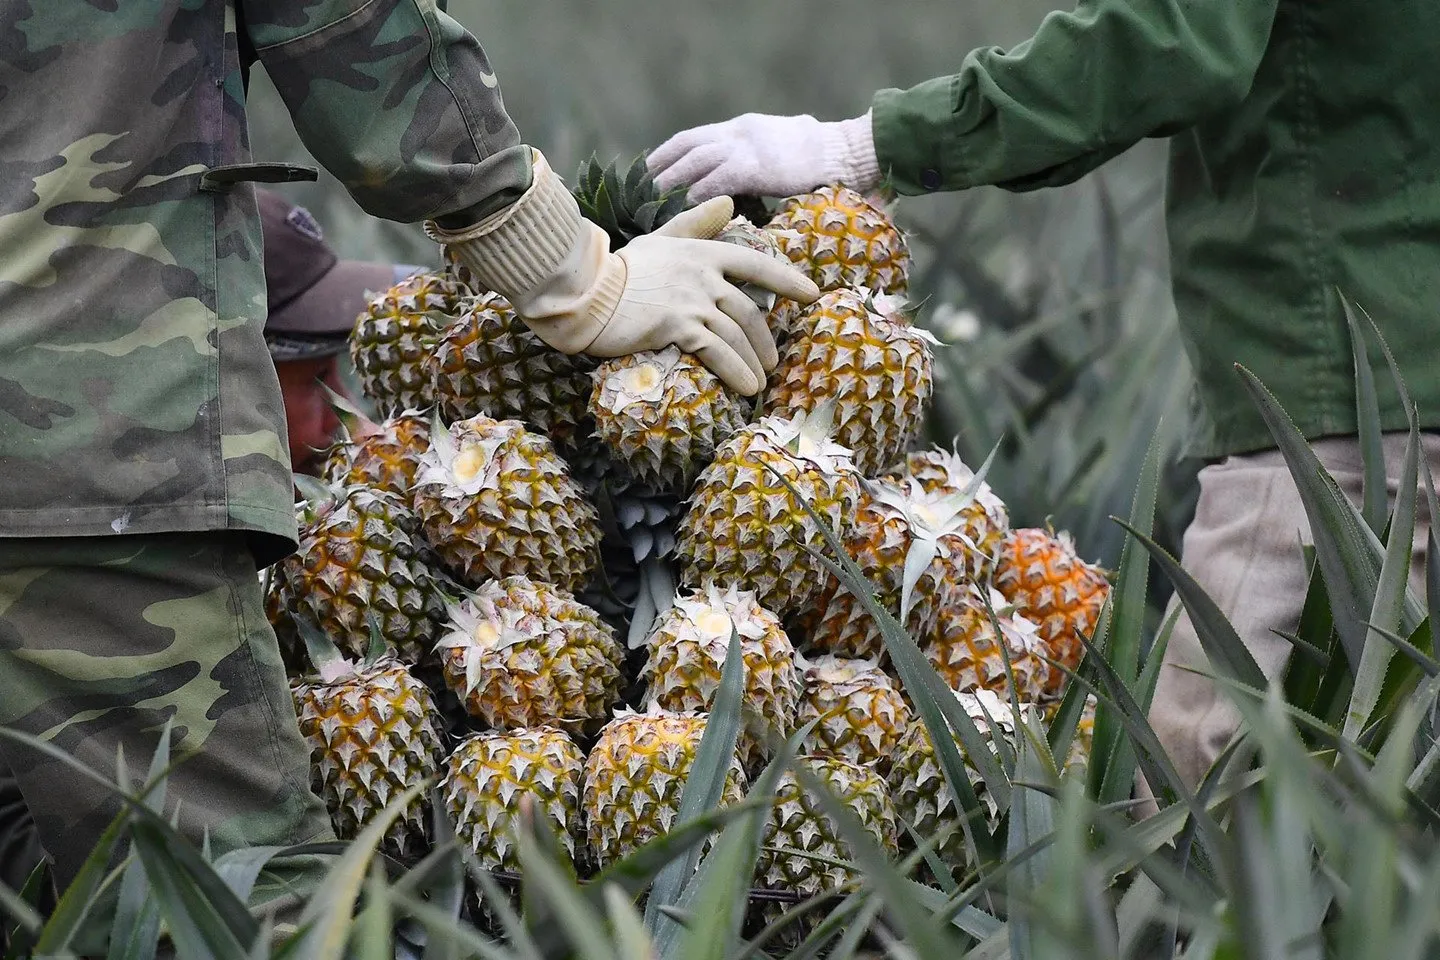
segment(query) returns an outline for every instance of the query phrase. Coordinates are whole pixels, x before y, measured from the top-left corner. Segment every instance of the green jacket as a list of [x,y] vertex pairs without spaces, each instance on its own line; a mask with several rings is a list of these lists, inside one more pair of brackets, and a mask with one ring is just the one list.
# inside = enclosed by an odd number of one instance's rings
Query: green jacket
[[430,0],[125,0],[105,4],[67,0],[4,0],[0,7],[0,364],[0,536],[87,536],[228,528],[250,532],[262,564],[292,548],[295,527],[280,387],[262,337],[266,303],[258,212],[248,170],[206,177],[207,172],[251,161],[246,129],[243,71],[255,56],[279,89],[307,146],[371,215],[401,221],[438,217],[452,225],[467,224],[517,198],[530,183],[530,159],[506,113],[485,56],[474,39]]
[[[1356,432],[1352,357],[1337,289],[1373,315],[1395,353],[1426,428],[1440,427],[1440,106],[1434,98],[1440,87],[1440,4],[1381,0],[1083,0],[1074,12],[1050,14],[1032,37],[1012,50],[980,49],[968,55],[959,74],[875,96],[873,120],[879,158],[902,194],[916,194],[992,183],[1018,192],[1073,181],[1146,137],[1171,137],[1167,209],[1175,301],[1202,411],[1192,449],[1200,455],[1215,456],[1269,447],[1273,444],[1233,368],[1242,363],[1267,384],[1307,437]],[[1406,420],[1378,350],[1372,350],[1386,429],[1405,429]]]

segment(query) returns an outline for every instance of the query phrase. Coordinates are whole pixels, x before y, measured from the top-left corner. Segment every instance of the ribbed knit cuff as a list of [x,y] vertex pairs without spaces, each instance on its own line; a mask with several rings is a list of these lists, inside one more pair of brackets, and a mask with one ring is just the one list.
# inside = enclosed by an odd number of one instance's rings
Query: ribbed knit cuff
[[577,202],[540,152],[535,150],[533,184],[514,204],[463,231],[448,231],[432,221],[425,222],[425,230],[431,238],[453,248],[485,288],[513,300],[524,300],[540,285],[550,280],[581,239],[583,223]]
[[840,182],[862,193],[873,189],[880,184],[882,178],[874,139],[871,113],[867,111],[864,115],[849,120],[823,124],[822,149],[832,182]]

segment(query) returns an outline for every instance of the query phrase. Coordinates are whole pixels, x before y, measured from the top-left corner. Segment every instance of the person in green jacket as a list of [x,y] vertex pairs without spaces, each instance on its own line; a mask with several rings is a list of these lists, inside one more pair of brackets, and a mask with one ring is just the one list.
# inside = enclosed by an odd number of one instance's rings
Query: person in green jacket
[[[1022,192],[1072,182],[1147,137],[1170,140],[1167,221],[1179,328],[1194,371],[1199,414],[1188,452],[1206,459],[1196,515],[1183,540],[1183,563],[1230,617],[1267,675],[1276,676],[1289,656],[1289,644],[1273,632],[1295,628],[1307,581],[1299,544],[1309,529],[1289,474],[1233,367],[1243,363],[1273,392],[1348,495],[1358,499],[1361,488],[1352,356],[1339,292],[1363,306],[1378,321],[1417,402],[1432,472],[1440,467],[1440,333],[1433,304],[1440,287],[1440,112],[1431,99],[1440,79],[1432,38],[1440,31],[1440,8],[1388,0],[1331,3],[1084,0],[1072,11],[1050,13],[1029,39],[1008,50],[990,47],[970,51],[957,74],[877,93],[864,116],[828,123],[809,116],[746,115],[678,133],[651,153],[648,161],[661,187],[689,186],[691,199],[738,194],[785,196],[837,181],[864,191],[886,182],[907,197],[989,184]],[[1169,646],[1152,713],[1154,725],[1187,781],[1195,784],[1238,728],[1239,719],[1225,696],[1187,667],[1207,668],[1192,626],[1182,617]],[[1407,418],[1378,350],[1372,352],[1385,430],[1404,431]],[[1385,444],[1393,494],[1404,440],[1390,434]],[[1422,514],[1417,546],[1430,519]]]
[[[258,62],[275,83],[306,146],[372,216],[421,223],[489,289],[508,297],[536,334],[564,352],[611,356],[678,344],[741,393],[756,394],[777,358],[774,342],[744,283],[811,302],[815,284],[767,255],[713,240],[734,207],[722,197],[675,217],[665,228],[614,253],[537,149],[521,141],[479,42],[430,0],[159,0],[150,3],[0,4],[0,142],[6,144],[0,194],[0,727],[44,739],[101,774],[114,776],[121,750],[129,771],[143,771],[167,722],[179,757],[165,798],[183,833],[218,856],[239,846],[283,846],[333,836],[325,808],[310,791],[309,765],[273,632],[265,619],[256,571],[295,549],[296,527],[281,393],[263,334],[266,298],[254,181],[287,180],[294,169],[251,159],[244,108],[247,71]],[[121,803],[62,761],[0,737],[0,768],[9,767],[30,813],[61,888],[71,882]]]

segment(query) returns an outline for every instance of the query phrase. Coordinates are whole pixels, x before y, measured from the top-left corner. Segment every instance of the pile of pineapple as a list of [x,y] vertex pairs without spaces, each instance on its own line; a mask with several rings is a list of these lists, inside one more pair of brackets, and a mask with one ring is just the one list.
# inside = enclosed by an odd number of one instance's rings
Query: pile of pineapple
[[[914,324],[904,300],[909,259],[905,241],[879,202],[838,185],[784,200],[763,225],[738,217],[722,236],[802,266],[826,292],[810,307],[754,293],[767,312],[782,356],[760,398],[738,397],[694,359],[673,348],[600,362],[551,350],[496,295],[476,289],[457,263],[412,277],[375,298],[355,327],[350,349],[374,418],[345,406],[346,436],[329,453],[324,481],[302,488],[300,550],[268,572],[267,606],[292,668],[300,724],[313,749],[314,780],[342,836],[352,836],[393,796],[422,777],[439,776],[445,811],[483,869],[518,871],[511,824],[524,797],[553,824],[582,875],[603,867],[672,827],[734,631],[744,652],[745,724],[726,790],[727,802],[739,800],[778,742],[814,719],[800,761],[842,797],[878,842],[897,853],[911,824],[923,836],[954,822],[956,807],[871,616],[808,547],[826,553],[822,532],[799,498],[839,534],[852,558],[984,729],[1010,737],[1008,694],[1050,712],[1109,591],[1103,572],[1080,559],[1068,539],[1040,529],[1011,529],[1004,502],[952,452],[916,449],[931,394],[933,338]],[[786,774],[763,842],[812,855],[765,853],[760,886],[806,896],[847,882],[845,846],[821,807]],[[575,195],[618,247],[684,209],[683,196],[659,194],[642,166],[602,168],[593,161],[582,169]],[[386,838],[390,854],[410,860],[424,852],[430,815],[420,799]],[[942,852],[957,867],[965,854],[959,834]],[[1084,730],[1070,761],[1084,763]]]

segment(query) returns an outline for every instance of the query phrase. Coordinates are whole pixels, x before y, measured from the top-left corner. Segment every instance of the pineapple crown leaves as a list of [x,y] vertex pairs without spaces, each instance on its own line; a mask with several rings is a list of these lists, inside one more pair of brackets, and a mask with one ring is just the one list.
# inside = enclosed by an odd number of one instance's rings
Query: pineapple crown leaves
[[602,167],[597,155],[593,154],[579,168],[573,193],[584,217],[600,226],[610,237],[612,250],[617,250],[637,237],[651,233],[688,208],[687,191],[684,187],[662,192],[655,183],[643,155],[632,161],[622,175],[618,160]]
[[[437,412],[432,415],[429,450],[421,457],[421,468],[415,480],[415,486],[441,485],[452,495],[472,496],[495,485],[501,471],[501,459],[495,455],[497,450],[524,429],[517,421],[494,421],[482,415],[444,427]],[[466,425],[479,425],[488,427],[477,437],[467,436]],[[457,429],[463,438],[457,442]]]
[[[979,551],[978,547],[968,535],[953,528],[963,511],[973,502],[995,460],[999,447],[998,443],[979,469],[959,492],[915,500],[913,513],[921,522],[912,524],[911,529],[915,536],[905,558],[902,582],[900,621],[906,623],[916,601],[915,591],[925,572],[941,551],[940,540],[942,536],[958,536],[968,550]],[[912,495],[923,496],[918,481],[912,481]],[[935,523],[923,522],[923,517],[933,510]],[[912,515],[907,510],[907,520]]]
[[662,350],[635,354],[629,364],[601,368],[591,373],[600,388],[599,401],[601,408],[615,414],[635,403],[657,404],[663,401],[667,390],[673,385],[672,376],[681,363],[683,355],[677,347],[671,345]]
[[322,381],[320,385],[330,405],[340,422],[346,441],[354,441],[383,433],[383,428],[368,416],[353,402],[340,394]]
[[345,495],[345,486],[338,482],[330,483],[310,475],[297,472],[292,472],[292,481],[303,501],[303,506],[297,506],[297,513],[302,517],[302,523],[313,523],[331,508],[342,501]]
[[677,592],[670,612],[658,620],[651,640],[652,646],[658,641],[660,632],[667,629],[675,632],[683,639],[694,639],[700,643],[723,665],[732,631],[743,640],[760,640],[765,637],[769,624],[779,628],[779,620],[759,605],[757,596],[753,591],[741,590],[732,585],[723,587],[711,582],[687,595]]
[[318,627],[302,617],[297,617],[294,622],[306,649],[307,654],[322,682],[332,683],[353,675],[355,671],[356,664],[345,657],[330,637]]
[[842,695],[877,686],[893,687],[889,677],[880,665],[878,658],[853,658],[830,654],[808,658],[796,652],[795,661],[807,687],[822,685],[834,688]]
[[856,473],[853,450],[833,441],[837,405],[834,398],[826,398],[809,411],[800,410],[791,418],[767,416],[757,422],[756,429],[770,442],[794,458],[809,462],[825,473]]

